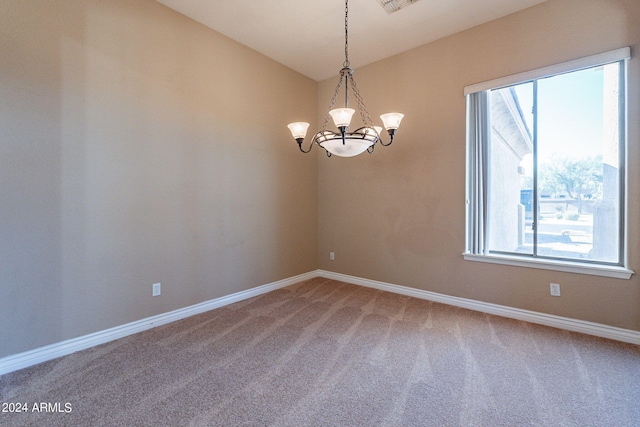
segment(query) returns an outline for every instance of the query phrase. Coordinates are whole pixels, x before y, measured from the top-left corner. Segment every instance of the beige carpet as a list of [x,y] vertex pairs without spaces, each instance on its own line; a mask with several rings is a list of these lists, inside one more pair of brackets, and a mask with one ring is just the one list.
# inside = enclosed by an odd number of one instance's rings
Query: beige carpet
[[[27,413],[0,413],[1,426],[162,426],[506,426],[640,426],[640,347],[530,324],[324,279],[315,279],[0,377],[0,399],[4,409],[26,402]],[[57,412],[33,412],[34,406]]]

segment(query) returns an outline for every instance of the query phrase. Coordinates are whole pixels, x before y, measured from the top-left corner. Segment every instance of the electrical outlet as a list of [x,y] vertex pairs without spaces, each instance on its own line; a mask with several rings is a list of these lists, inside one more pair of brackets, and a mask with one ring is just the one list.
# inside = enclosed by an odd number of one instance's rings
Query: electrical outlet
[[330,252],[329,256],[330,260],[333,260],[331,261],[335,260],[335,256],[334,252]]
[[161,295],[161,283],[156,283],[152,285],[152,296],[157,296]]
[[560,285],[561,284],[555,283],[550,283],[550,295],[553,296],[561,296]]

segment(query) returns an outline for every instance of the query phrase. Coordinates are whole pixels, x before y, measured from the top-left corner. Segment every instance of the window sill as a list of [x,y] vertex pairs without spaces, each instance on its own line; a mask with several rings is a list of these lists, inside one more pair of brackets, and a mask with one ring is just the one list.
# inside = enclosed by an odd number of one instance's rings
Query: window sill
[[573,263],[565,261],[546,260],[536,259],[526,259],[519,257],[503,255],[480,255],[468,253],[463,253],[463,258],[466,260],[530,268],[552,270],[580,274],[593,275],[621,279],[629,279],[634,272],[624,267]]

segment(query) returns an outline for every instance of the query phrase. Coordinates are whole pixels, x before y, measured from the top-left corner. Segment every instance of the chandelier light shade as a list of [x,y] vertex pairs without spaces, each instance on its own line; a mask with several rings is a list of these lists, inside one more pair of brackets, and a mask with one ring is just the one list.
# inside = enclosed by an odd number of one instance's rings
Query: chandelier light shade
[[[377,142],[386,147],[392,143],[396,132],[404,115],[400,113],[387,113],[380,116],[384,127],[389,135],[390,139],[389,143],[384,143],[381,138],[382,127],[373,125],[353,77],[354,72],[350,65],[348,57],[348,0],[345,0],[345,60],[340,71],[340,78],[329,107],[329,112],[325,118],[322,129],[315,134],[308,149],[303,149],[302,145],[307,134],[309,123],[303,122],[290,123],[288,126],[302,153],[309,153],[314,143],[323,148],[328,156],[334,155],[342,157],[353,157],[366,151],[372,154]],[[355,110],[349,107],[349,92],[350,88],[356,99],[357,106],[364,126],[353,131],[348,131]],[[345,107],[333,109],[344,82]],[[336,132],[327,129],[330,117],[338,131]]]
[[307,133],[309,125],[309,123],[303,122],[297,122],[287,125],[290,130],[293,136],[296,140],[300,139],[304,140],[305,137]]
[[340,109],[335,109],[328,111],[333,120],[336,127],[340,128],[343,127],[348,127],[351,121],[352,117],[356,110],[349,108],[338,108]]
[[400,113],[388,113],[380,115],[380,117],[383,122],[384,127],[388,130],[396,130],[399,126],[402,119],[404,115]]

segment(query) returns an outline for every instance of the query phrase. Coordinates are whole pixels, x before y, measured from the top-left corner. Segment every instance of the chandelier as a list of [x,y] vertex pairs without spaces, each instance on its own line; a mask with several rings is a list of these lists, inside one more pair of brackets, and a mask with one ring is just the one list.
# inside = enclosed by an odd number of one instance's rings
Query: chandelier
[[[380,116],[384,126],[390,137],[389,143],[384,143],[381,138],[382,127],[373,125],[353,77],[354,72],[350,65],[348,54],[348,0],[345,0],[345,58],[343,66],[339,73],[340,77],[329,107],[329,112],[326,116],[321,130],[315,134],[309,147],[306,151],[301,147],[308,130],[309,123],[303,122],[290,123],[288,126],[302,153],[308,153],[315,143],[326,151],[327,156],[353,157],[366,151],[373,154],[376,142],[386,147],[393,142],[396,131],[404,115],[400,113],[387,113]],[[353,93],[364,126],[353,131],[349,131],[349,126],[355,110],[349,107],[349,92],[350,88]],[[345,107],[333,109],[344,82]],[[330,116],[339,132],[326,130]]]

